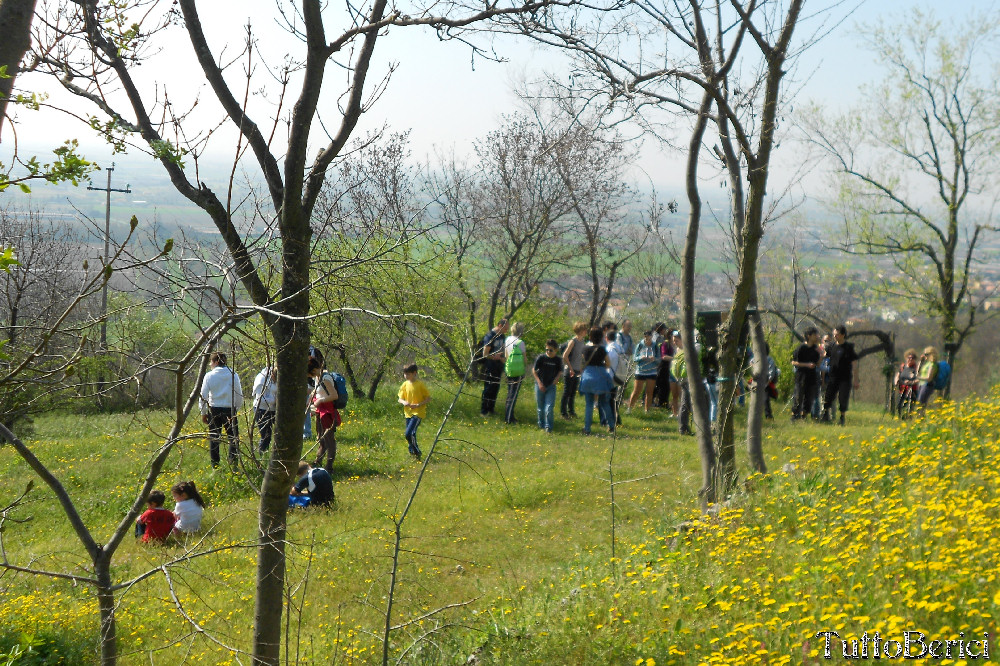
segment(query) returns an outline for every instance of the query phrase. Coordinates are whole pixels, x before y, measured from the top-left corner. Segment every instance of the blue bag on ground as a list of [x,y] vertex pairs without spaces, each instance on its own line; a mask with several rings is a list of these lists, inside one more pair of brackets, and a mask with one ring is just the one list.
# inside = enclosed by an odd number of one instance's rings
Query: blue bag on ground
[[290,495],[288,504],[289,508],[304,508],[310,506],[311,498],[307,495]]

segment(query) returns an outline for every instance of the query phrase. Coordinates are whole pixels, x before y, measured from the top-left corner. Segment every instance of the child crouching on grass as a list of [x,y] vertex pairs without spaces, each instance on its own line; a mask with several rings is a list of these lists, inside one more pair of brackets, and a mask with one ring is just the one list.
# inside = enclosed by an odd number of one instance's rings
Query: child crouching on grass
[[152,490],[147,499],[148,509],[136,520],[136,537],[140,536],[143,543],[157,542],[162,543],[171,532],[176,520],[172,512],[164,508],[165,494],[159,490]]
[[422,457],[422,453],[417,443],[417,430],[421,421],[426,417],[426,406],[430,401],[429,391],[424,383],[417,378],[418,368],[416,364],[409,364],[403,368],[404,381],[398,392],[398,402],[403,405],[405,420],[406,418],[405,437],[409,446],[409,453],[419,461]]

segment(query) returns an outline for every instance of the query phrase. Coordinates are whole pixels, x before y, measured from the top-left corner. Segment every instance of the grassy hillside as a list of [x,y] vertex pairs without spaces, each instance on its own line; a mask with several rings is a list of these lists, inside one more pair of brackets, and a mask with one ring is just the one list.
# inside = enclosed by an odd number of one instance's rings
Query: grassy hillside
[[[872,409],[851,412],[848,428],[790,425],[785,412],[766,428],[769,477],[750,479],[719,515],[698,517],[693,502],[699,470],[694,440],[676,435],[676,423],[662,415],[629,415],[618,439],[580,436],[580,422],[561,421],[551,437],[534,428],[533,395],[522,393],[516,427],[478,417],[478,395],[464,395],[431,463],[407,524],[393,622],[392,659],[407,663],[529,663],[819,663],[822,644],[815,632],[836,629],[842,636],[919,629],[931,639],[991,632],[998,604],[997,543],[1000,397],[948,406],[916,424],[898,428]],[[287,646],[298,663],[375,663],[379,660],[394,516],[404,507],[419,467],[407,456],[400,412],[388,396],[374,404],[353,400],[340,435],[336,510],[296,512],[290,520]],[[222,550],[167,569],[122,592],[119,611],[122,663],[246,663],[253,615],[255,506],[253,491],[224,471],[211,472],[204,439],[195,435],[173,455],[160,487],[193,478],[210,501],[204,534],[188,548]],[[167,415],[143,414],[133,417],[52,416],[39,420],[33,445],[42,459],[57,469],[81,507],[86,520],[105,539],[140,483],[141,468],[160,441]],[[96,633],[96,603],[87,587],[9,572],[0,579],[0,635],[10,644],[23,631],[35,636],[43,663],[91,661]],[[80,573],[84,564],[74,537],[47,489],[37,487],[11,517],[32,521],[4,524],[3,543],[11,563]],[[128,540],[117,555],[116,580],[126,580],[184,555],[184,545],[145,547]],[[29,473],[8,446],[0,454],[0,506],[24,489]],[[440,385],[420,439],[426,453],[447,401]],[[612,558],[608,466],[614,445],[617,558]]]

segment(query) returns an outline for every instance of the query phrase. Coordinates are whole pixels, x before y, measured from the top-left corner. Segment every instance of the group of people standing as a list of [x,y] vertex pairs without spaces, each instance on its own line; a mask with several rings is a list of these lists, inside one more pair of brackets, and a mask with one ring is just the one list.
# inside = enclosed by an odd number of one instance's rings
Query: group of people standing
[[[228,461],[233,466],[238,460],[239,430],[237,415],[245,399],[239,374],[228,366],[227,354],[214,351],[209,358],[210,369],[203,379],[200,394],[202,421],[208,426],[211,467],[218,467],[221,460],[220,441],[224,429],[228,440]],[[304,428],[303,439],[310,439],[312,430],[312,419],[316,419],[318,446],[317,466],[331,467],[336,454],[336,430],[342,421],[336,406],[339,395],[332,375],[324,370],[323,354],[316,348],[310,345],[307,369],[307,379],[310,391]],[[277,404],[277,368],[270,365],[263,368],[255,378],[252,390],[254,422],[260,436],[258,450],[263,453],[270,447]]]
[[[847,341],[847,326],[841,325],[834,328],[832,335],[824,336],[821,344],[818,328],[811,327],[804,332],[804,341],[794,352],[791,364],[795,370],[795,396],[793,402],[792,422],[811,415],[823,422],[831,422],[834,400],[839,408],[839,425],[845,425],[845,415],[848,410],[851,391],[859,385],[857,369],[859,357],[852,343]],[[822,413],[819,407],[821,391],[822,395]]]
[[[831,335],[824,335],[821,340],[819,332],[814,326],[806,330],[803,342],[793,354],[792,365],[795,369],[795,393],[792,416],[793,421],[810,416],[823,422],[833,422],[835,407],[839,409],[839,424],[844,426],[852,389],[859,387],[858,366],[859,356],[853,344],[847,340],[847,328],[843,325],[836,326]],[[911,348],[904,351],[904,359],[893,381],[899,393],[898,406],[902,407],[904,400],[913,400],[921,408],[925,407],[936,389],[943,389],[950,375],[950,366],[939,359],[937,349],[929,345],[917,361],[917,350]]]
[[[332,469],[337,450],[336,432],[342,421],[339,408],[346,404],[347,392],[344,378],[326,371],[322,351],[310,345],[307,366],[307,380],[310,388],[303,430],[303,440],[310,439],[315,421],[318,448],[315,462],[302,461],[297,471],[297,480],[290,494],[290,505],[314,504],[327,506],[333,499]],[[202,421],[208,425],[210,455],[213,468],[220,464],[220,442],[222,431],[226,431],[229,442],[229,463],[235,466],[238,459],[238,412],[243,402],[243,393],[239,375],[229,367],[225,353],[213,352],[209,359],[210,370],[203,379],[201,390]],[[426,413],[426,407],[431,398],[426,385],[419,379],[417,366],[411,363],[402,368],[404,381],[398,392],[398,402],[403,406],[405,425],[404,436],[411,455],[419,461],[423,455],[417,441],[417,430]],[[270,446],[278,399],[277,390],[277,368],[269,365],[261,370],[255,378],[252,391],[255,425],[260,433],[259,452],[264,453]],[[510,344],[521,352],[523,361],[524,345],[513,338]],[[512,413],[516,392],[510,406]]]
[[534,381],[538,427],[548,432],[553,432],[558,381],[564,382],[559,411],[563,419],[576,419],[576,395],[583,394],[585,406],[583,434],[591,434],[595,407],[602,426],[613,432],[622,421],[618,409],[624,387],[634,367],[636,378],[635,387],[627,403],[628,411],[642,398],[647,413],[654,404],[672,407],[672,415],[680,420],[682,433],[689,434],[690,401],[683,381],[686,376],[681,335],[660,322],[645,332],[637,344],[632,339],[632,321],[626,320],[620,328],[610,320],[602,326],[591,326],[579,321],[573,324],[574,336],[561,345],[554,339],[547,340],[543,354],[538,354],[530,367],[524,362],[527,352],[523,339],[524,323],[511,324],[502,318],[482,339],[479,357],[483,382],[480,411],[482,417],[494,414],[501,384],[506,376],[507,392],[503,420],[510,424],[516,423],[515,408],[521,384],[529,374]]
[[[618,349],[609,350],[605,345],[606,328],[590,327],[579,321],[574,326],[575,335],[562,349],[555,339],[547,339],[544,352],[536,357],[528,370],[526,345],[523,340],[524,324],[520,322],[510,325],[507,319],[501,319],[484,337],[481,344],[480,360],[483,383],[480,411],[482,416],[494,415],[501,382],[506,375],[507,391],[503,420],[509,424],[518,423],[514,415],[521,384],[529,373],[534,381],[538,427],[549,433],[553,432],[557,381],[565,379],[560,411],[565,419],[575,416],[575,393],[582,392],[587,403],[584,433],[591,434],[593,406],[598,407],[601,424],[613,431],[618,421],[609,397],[617,389],[614,376],[618,361]],[[607,334],[612,344],[617,345],[617,330]]]

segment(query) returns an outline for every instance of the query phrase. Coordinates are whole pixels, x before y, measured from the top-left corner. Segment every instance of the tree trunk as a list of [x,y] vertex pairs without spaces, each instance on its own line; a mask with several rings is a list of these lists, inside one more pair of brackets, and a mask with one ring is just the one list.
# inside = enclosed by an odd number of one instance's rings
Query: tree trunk
[[277,377],[278,402],[274,426],[274,450],[262,483],[259,511],[259,535],[253,645],[253,665],[279,666],[285,573],[286,521],[289,490],[294,480],[302,450],[302,431],[307,395],[306,383],[309,339],[309,326],[303,318],[309,313],[309,253],[310,231],[307,220],[294,193],[287,199],[281,218],[284,267],[281,292],[286,315],[298,319],[280,318],[270,327],[276,350],[276,363],[281,370]]
[[687,379],[690,392],[696,435],[698,439],[702,470],[702,485],[698,493],[703,511],[716,501],[716,487],[715,483],[716,461],[712,438],[706,392],[702,381],[698,356],[694,343],[695,317],[694,287],[697,247],[700,225],[701,204],[697,178],[698,160],[713,98],[707,91],[703,98],[689,144],[686,177],[686,190],[690,208],[681,271],[682,340],[684,345],[687,368]]
[[449,367],[459,381],[464,377],[466,370],[458,364],[455,358],[454,353],[448,341],[440,331],[432,331],[433,342],[444,355]]
[[344,368],[344,373],[354,395],[359,396],[365,395],[356,376],[346,351],[346,346],[342,344],[338,348],[338,353]]
[[30,29],[37,0],[0,0],[0,33],[3,37],[0,41],[0,66],[6,66],[7,78],[0,78],[0,136],[2,136],[3,123],[5,119],[7,106],[19,69],[19,64],[30,46]]
[[[763,451],[763,439],[762,430],[766,400],[765,390],[754,390],[750,400],[747,421],[747,451],[752,470],[762,474],[767,474],[767,469]],[[768,367],[765,336],[760,314],[751,315],[750,323],[751,327],[750,331],[754,354],[754,375],[756,387],[766,387],[768,383]]]
[[367,396],[370,401],[374,401],[376,396],[377,389],[381,382],[390,363],[394,360],[406,337],[405,329],[397,341],[391,346],[371,381]]
[[[760,121],[760,136],[755,155],[751,153],[748,146],[743,148],[747,171],[748,195],[742,232],[737,239],[739,273],[728,320],[720,333],[720,374],[729,380],[721,384],[719,403],[731,406],[737,373],[743,360],[739,348],[739,340],[751,296],[755,296],[757,263],[764,224],[764,199],[767,193],[770,158],[774,143],[780,83],[784,75],[785,52],[804,0],[793,0],[789,7],[778,44],[767,55],[767,69]],[[731,414],[721,410],[718,436],[719,466],[723,479],[723,488],[726,493],[735,486],[736,478],[735,454]]]
[[115,602],[110,571],[110,556],[102,551],[98,551],[93,560],[96,579],[98,583],[96,588],[100,619],[100,660],[101,666],[114,666],[117,662],[117,652],[115,606]]

